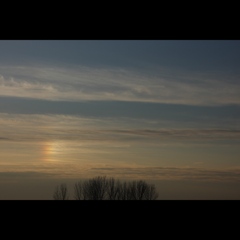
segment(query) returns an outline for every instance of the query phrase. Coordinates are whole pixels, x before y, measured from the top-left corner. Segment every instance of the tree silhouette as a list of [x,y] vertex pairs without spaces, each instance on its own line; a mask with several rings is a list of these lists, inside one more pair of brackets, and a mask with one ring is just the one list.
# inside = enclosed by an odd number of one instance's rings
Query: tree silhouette
[[108,178],[105,176],[100,176],[81,182],[77,182],[74,187],[74,199],[77,200],[155,200],[159,197],[154,184],[149,184],[142,180],[126,182],[127,181],[121,182],[112,178]]
[[56,200],[67,200],[69,199],[68,192],[66,184],[63,183],[59,186],[57,186],[53,195],[53,199]]
[[83,198],[83,189],[82,184],[79,180],[79,182],[75,183],[74,188],[74,196],[75,200],[82,200]]
[[124,183],[120,183],[119,188],[118,198],[116,199],[121,200],[131,200],[130,195],[130,190],[128,186],[130,185],[126,182],[122,182]]
[[154,200],[158,199],[159,194],[157,193],[156,188],[154,184],[150,185],[149,186],[145,192],[144,197],[145,200]]
[[[77,200],[155,200],[158,198],[158,194],[156,188],[154,184],[149,184],[142,180],[135,181],[121,182],[112,178],[108,178],[105,176],[99,176],[88,180],[82,181],[75,183],[74,188],[74,199]],[[53,197],[54,200],[69,200],[68,190],[66,184],[62,184],[56,187]]]
[[145,181],[141,180],[137,181],[127,182],[123,182],[120,186],[118,197],[117,199],[120,200],[155,200],[158,198],[158,194],[156,191],[155,185],[146,183]]
[[120,199],[121,184],[119,180],[116,181],[114,178],[109,178],[107,182],[108,183],[107,186],[107,192],[106,196],[108,200],[120,200],[119,197]]
[[92,179],[85,181],[82,186],[83,190],[83,199],[86,200],[102,200],[106,199],[106,195],[107,191],[108,182],[105,176],[103,177],[99,176]]

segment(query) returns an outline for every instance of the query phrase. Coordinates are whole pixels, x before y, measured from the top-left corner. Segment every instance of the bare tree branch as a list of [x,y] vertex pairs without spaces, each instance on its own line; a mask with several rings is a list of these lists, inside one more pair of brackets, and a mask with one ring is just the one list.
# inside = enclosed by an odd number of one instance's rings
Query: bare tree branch
[[56,189],[53,195],[53,199],[56,200],[68,200],[69,198],[66,184],[62,183],[64,184],[60,184],[62,185],[56,187]]
[[75,200],[82,200],[83,198],[83,187],[81,182],[77,182],[74,186],[74,196]]
[[144,199],[147,200],[154,200],[158,199],[159,194],[156,192],[156,188],[154,184],[151,185],[150,184],[145,194]]

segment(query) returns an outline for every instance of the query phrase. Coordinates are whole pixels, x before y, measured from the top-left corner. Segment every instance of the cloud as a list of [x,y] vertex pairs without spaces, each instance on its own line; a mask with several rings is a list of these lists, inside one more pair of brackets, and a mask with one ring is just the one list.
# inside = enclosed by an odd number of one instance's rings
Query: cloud
[[182,180],[203,181],[207,181],[205,182],[212,181],[225,182],[229,181],[234,182],[240,182],[240,169],[229,169],[225,170],[217,169],[193,168],[181,167],[141,167],[133,168],[135,167],[129,168],[112,168],[92,168],[89,172],[93,174],[98,175],[114,176],[118,178],[142,179],[155,180]]
[[121,101],[150,102],[174,104],[201,105],[215,105],[240,104],[240,85],[235,81],[222,80],[221,76],[217,74],[214,76],[208,74],[188,73],[177,75],[176,73],[172,74],[165,70],[161,69],[152,73],[142,72],[136,72],[124,69],[108,68],[99,68],[81,67],[75,68],[39,67],[15,66],[4,67],[0,67],[0,96],[9,96],[33,98],[58,101],[60,100],[73,101],[88,101],[92,100],[103,101]]
[[1,171],[0,174],[0,179],[3,180],[11,180],[15,181],[19,179],[19,178],[24,179],[22,178],[27,179],[25,178],[29,179],[42,178],[47,178],[52,177],[56,175],[55,173],[47,173],[35,171],[18,171],[20,172],[13,171],[9,171],[5,172]]
[[167,127],[158,127],[162,124],[156,126],[143,120],[142,123],[138,118],[138,122],[134,120],[124,119],[105,118],[101,119],[95,118],[86,118],[77,116],[65,115],[47,115],[35,114],[31,115],[25,114],[6,114],[0,113],[0,130],[1,132],[0,141],[36,141],[57,140],[87,142],[91,141],[100,144],[111,142],[112,147],[114,144],[122,146],[123,144],[127,145],[141,142],[147,144],[164,144],[162,143],[172,144],[177,142],[194,144],[195,143],[214,142],[222,145],[224,140],[229,141],[239,143],[240,139],[240,129],[214,128],[203,128],[201,129],[195,128],[175,127],[177,128]]
[[[173,181],[177,180],[190,181],[215,182],[240,182],[240,168],[232,169],[209,169],[197,167],[196,168],[182,167],[154,167],[122,166],[114,166],[104,167],[104,164],[90,164],[83,167],[77,164],[73,165],[66,164],[62,167],[54,165],[46,167],[40,166],[39,165],[37,171],[25,171],[23,167],[18,168],[17,166],[11,167],[11,171],[0,171],[0,179],[3,181],[11,181],[15,182],[19,179],[46,179],[44,178],[53,179],[81,179],[88,178],[100,175],[103,176],[113,177],[121,179],[130,179],[157,180],[168,180]],[[18,169],[16,171],[13,169]]]

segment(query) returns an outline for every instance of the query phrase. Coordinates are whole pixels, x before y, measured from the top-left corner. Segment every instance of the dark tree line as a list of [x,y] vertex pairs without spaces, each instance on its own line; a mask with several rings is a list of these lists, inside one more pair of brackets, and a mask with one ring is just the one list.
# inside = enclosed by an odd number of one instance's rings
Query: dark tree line
[[[74,188],[74,199],[77,200],[155,200],[159,197],[154,184],[149,184],[142,180],[134,181],[122,182],[113,178],[108,178],[104,176],[99,176],[88,180],[82,181],[75,183]],[[61,184],[61,185],[57,187],[54,193],[53,198],[56,200],[66,200],[69,198],[67,188],[65,184]]]

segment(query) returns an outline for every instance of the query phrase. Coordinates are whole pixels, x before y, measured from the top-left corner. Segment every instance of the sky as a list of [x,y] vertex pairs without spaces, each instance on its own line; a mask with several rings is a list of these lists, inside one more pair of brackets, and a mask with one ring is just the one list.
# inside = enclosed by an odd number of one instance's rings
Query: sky
[[159,199],[240,199],[240,40],[0,40],[0,199],[51,199],[56,186],[61,183],[67,183],[71,192],[76,181],[101,175],[127,180],[142,179],[156,184],[159,194]]

